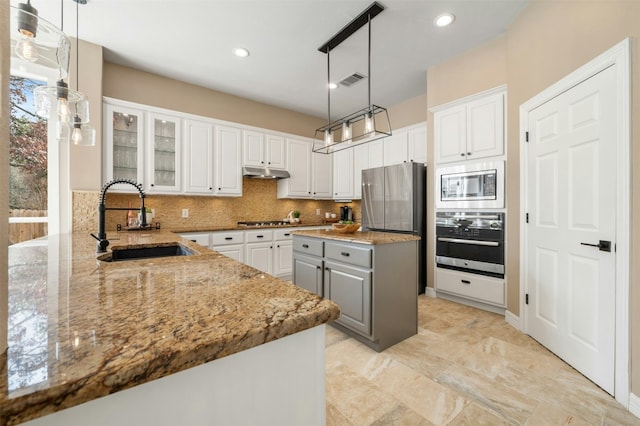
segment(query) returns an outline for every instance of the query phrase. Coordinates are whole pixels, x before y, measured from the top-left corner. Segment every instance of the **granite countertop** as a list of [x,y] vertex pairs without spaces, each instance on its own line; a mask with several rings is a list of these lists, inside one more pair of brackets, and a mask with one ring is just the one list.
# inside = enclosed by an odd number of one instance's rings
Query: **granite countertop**
[[403,242],[420,240],[420,237],[413,235],[387,232],[371,231],[358,231],[348,234],[338,232],[332,229],[319,229],[317,230],[298,230],[293,232],[294,235],[299,235],[309,237],[328,239],[346,242],[366,244],[372,245],[398,243]]
[[336,319],[340,308],[332,302],[165,231],[114,232],[108,235],[113,249],[129,246],[156,246],[179,242],[195,253],[191,256],[112,262],[97,261],[95,250],[96,242],[87,234],[54,235],[36,244],[9,247],[9,348],[0,361],[0,425],[12,425],[85,402],[260,345]]

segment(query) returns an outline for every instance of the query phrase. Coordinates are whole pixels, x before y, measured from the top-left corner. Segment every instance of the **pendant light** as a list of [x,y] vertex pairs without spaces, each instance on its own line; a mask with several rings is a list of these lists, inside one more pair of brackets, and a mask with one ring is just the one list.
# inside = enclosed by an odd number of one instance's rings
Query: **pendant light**
[[[327,54],[327,77],[330,84],[330,51],[336,47],[365,25],[368,25],[368,105],[364,108],[340,119],[331,121],[331,100],[330,89],[328,84],[328,124],[316,130],[313,152],[328,154],[386,137],[392,134],[388,113],[385,108],[372,104],[371,99],[371,20],[385,9],[380,3],[374,2],[364,11],[350,22],[339,32],[317,50]],[[339,138],[335,137],[338,132]]]
[[36,73],[43,73],[42,68],[59,70],[61,77],[66,77],[68,72],[70,45],[69,40],[62,30],[39,16],[36,8],[28,1],[24,3],[18,3],[17,7],[10,5],[10,37],[12,58],[19,61],[16,66],[22,68],[26,71]]
[[[89,125],[89,105],[88,100],[83,94],[83,99],[75,104],[75,113],[73,117],[73,128],[71,132],[71,140],[75,145],[90,146],[94,146],[96,142],[95,139],[96,135],[93,127]],[[79,65],[80,61],[79,48],[79,4],[86,4],[86,0],[74,0],[76,3],[76,91],[78,90],[79,84]]]

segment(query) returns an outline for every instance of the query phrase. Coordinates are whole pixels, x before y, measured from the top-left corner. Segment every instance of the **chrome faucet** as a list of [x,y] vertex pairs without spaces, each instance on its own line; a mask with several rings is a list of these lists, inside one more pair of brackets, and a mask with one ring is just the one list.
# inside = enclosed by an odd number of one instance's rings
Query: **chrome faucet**
[[139,191],[141,200],[141,206],[140,210],[141,216],[141,220],[140,227],[144,228],[148,225],[146,219],[146,211],[144,201],[146,196],[143,190],[142,185],[128,179],[115,179],[104,184],[101,190],[98,208],[99,222],[97,235],[91,233],[90,235],[97,240],[97,253],[101,253],[106,252],[109,242],[106,237],[105,224],[105,214],[107,210],[130,210],[132,209],[127,207],[119,208],[107,208],[105,203],[107,190],[112,186],[116,184],[128,184],[134,186]]

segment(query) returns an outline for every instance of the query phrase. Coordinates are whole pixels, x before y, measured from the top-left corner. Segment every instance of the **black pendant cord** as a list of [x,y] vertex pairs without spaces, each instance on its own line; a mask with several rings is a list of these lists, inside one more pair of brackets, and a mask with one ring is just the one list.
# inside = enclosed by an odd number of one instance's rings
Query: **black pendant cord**
[[80,3],[76,2],[76,90],[79,91],[79,4]]
[[370,111],[372,112],[371,95],[371,16],[369,13],[368,18],[368,103]]
[[330,115],[330,102],[331,94],[330,96],[331,91],[330,82],[330,53],[331,52],[327,51],[327,82],[328,114],[328,124],[329,128],[328,129],[330,133],[330,126],[331,122]]

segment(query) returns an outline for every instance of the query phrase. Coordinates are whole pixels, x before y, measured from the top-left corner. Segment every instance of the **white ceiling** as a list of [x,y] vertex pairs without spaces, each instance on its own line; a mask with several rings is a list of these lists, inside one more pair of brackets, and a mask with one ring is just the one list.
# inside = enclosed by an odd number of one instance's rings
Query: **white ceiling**
[[[79,38],[104,46],[105,60],[235,95],[321,117],[327,117],[327,56],[316,50],[371,4],[373,0],[90,0],[79,8]],[[501,35],[526,5],[527,0],[379,0],[386,9],[372,20],[371,103],[388,107],[426,92],[426,68]],[[367,75],[367,31],[365,26],[331,52],[331,80],[340,80],[355,71]],[[349,88],[341,87],[331,92],[331,116],[335,119],[368,105],[366,79]],[[75,1],[30,0],[41,16],[60,27],[62,5],[64,9],[64,31],[71,36],[76,34],[76,5]],[[445,11],[453,12],[457,19],[451,27],[437,28],[432,24],[435,17]],[[242,60],[231,53],[234,47],[246,47],[252,54]],[[13,6],[19,1],[11,0]]]

